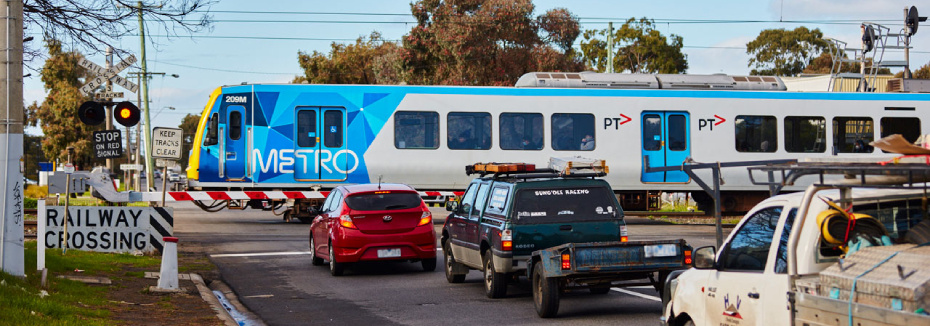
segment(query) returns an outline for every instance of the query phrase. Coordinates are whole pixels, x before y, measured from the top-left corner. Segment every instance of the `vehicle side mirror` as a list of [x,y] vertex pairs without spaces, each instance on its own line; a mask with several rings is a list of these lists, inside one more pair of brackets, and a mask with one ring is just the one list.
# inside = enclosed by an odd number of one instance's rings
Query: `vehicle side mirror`
[[447,211],[455,211],[459,206],[459,205],[458,201],[449,201],[448,203],[447,201],[446,207],[445,207]]
[[701,247],[695,250],[693,254],[694,260],[693,268],[700,269],[715,269],[715,257],[716,255],[714,246],[704,246],[706,247]]
[[320,208],[321,207],[315,206],[309,206],[308,209],[308,213],[309,211],[310,215],[318,215],[321,213]]

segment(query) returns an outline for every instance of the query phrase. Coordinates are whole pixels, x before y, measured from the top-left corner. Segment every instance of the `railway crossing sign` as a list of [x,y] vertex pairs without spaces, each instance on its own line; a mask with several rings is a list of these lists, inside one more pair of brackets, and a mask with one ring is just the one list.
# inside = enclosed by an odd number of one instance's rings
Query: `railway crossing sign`
[[[81,58],[77,64],[98,75],[81,87],[80,91],[83,95],[88,96],[98,87],[105,84],[107,79],[133,93],[137,92],[139,86],[117,75],[118,73],[127,68],[137,61],[135,55],[130,56],[108,69],[96,64],[85,58]],[[110,95],[118,95],[116,94],[107,94]]]

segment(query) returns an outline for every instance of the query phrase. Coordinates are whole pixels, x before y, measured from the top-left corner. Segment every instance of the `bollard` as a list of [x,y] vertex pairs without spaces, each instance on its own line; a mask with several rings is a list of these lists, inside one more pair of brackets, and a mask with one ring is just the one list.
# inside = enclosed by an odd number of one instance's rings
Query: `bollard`
[[165,244],[164,246],[160,272],[157,288],[161,290],[170,290],[175,291],[179,289],[177,255],[177,246],[178,238],[174,237],[163,237]]

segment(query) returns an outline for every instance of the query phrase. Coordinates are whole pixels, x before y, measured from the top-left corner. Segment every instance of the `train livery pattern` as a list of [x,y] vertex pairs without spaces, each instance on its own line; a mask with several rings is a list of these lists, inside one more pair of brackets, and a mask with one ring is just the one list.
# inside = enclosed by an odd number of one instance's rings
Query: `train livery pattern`
[[[524,162],[545,164],[551,156],[582,156],[606,159],[612,171],[606,178],[617,191],[659,190],[664,191],[693,191],[701,189],[681,172],[644,173],[644,160],[653,166],[679,165],[688,158],[702,162],[831,157],[888,159],[893,156],[876,149],[866,153],[845,151],[841,146],[851,147],[850,135],[865,136],[865,143],[890,133],[927,134],[930,94],[890,93],[809,93],[758,91],[472,87],[281,84],[224,86],[214,91],[199,123],[188,171],[189,185],[197,190],[232,190],[236,189],[305,190],[315,186],[328,190],[338,185],[381,181],[407,183],[421,190],[463,190],[471,179],[462,172],[465,165],[476,162]],[[554,135],[555,115],[591,115],[587,128],[598,144],[589,151],[561,146]],[[452,115],[487,114],[488,125],[474,124],[485,130],[488,143],[469,150],[453,148]],[[395,118],[398,112],[435,114],[434,122],[425,122],[427,145],[412,149],[397,139]],[[527,121],[538,115],[539,119],[515,128],[535,127],[536,149],[515,149],[506,144],[516,129],[501,122],[515,113]],[[745,169],[724,170],[724,191],[760,190],[751,184]],[[785,129],[798,117],[821,122],[821,135],[793,135],[812,128]],[[734,135],[738,132],[745,137],[770,140],[752,150],[744,150]],[[803,150],[788,151],[787,141],[801,137],[818,143]],[[576,142],[582,138],[577,130],[569,134]],[[843,125],[852,117],[858,125]],[[478,130],[467,130],[477,137]]]

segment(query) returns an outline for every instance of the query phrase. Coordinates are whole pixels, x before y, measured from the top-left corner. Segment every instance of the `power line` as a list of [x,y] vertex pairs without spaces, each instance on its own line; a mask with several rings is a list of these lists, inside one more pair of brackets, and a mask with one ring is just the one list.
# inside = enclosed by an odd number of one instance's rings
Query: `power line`
[[269,72],[265,72],[247,71],[226,69],[214,68],[203,67],[171,63],[163,61],[155,60],[150,60],[148,61],[156,62],[167,65],[195,69],[211,71],[215,71],[237,73],[257,74],[274,75],[290,75],[295,76],[299,73],[289,73]]

